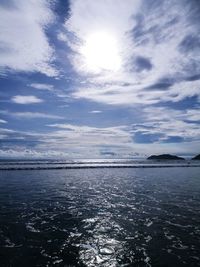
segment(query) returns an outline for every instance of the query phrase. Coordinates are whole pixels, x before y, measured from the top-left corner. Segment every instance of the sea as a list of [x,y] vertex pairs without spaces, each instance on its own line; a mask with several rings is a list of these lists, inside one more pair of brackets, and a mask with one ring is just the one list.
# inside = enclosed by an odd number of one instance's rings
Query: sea
[[37,160],[15,160],[11,161],[5,160],[0,161],[0,267],[49,267],[53,266],[70,267],[80,266],[85,267],[107,267],[130,266],[143,267],[148,266],[159,267],[200,266],[200,162],[190,161],[157,161],[120,159],[116,160]]

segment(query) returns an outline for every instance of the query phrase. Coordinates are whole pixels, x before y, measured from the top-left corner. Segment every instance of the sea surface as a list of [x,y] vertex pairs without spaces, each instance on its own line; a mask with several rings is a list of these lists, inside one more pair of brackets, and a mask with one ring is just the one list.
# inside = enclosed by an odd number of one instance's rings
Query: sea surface
[[0,162],[0,267],[14,267],[61,266],[65,267],[80,266],[96,267],[139,266],[165,267],[200,266],[200,164],[196,162],[170,162],[122,161],[76,161],[70,162],[56,161],[37,161],[12,162],[4,161]]

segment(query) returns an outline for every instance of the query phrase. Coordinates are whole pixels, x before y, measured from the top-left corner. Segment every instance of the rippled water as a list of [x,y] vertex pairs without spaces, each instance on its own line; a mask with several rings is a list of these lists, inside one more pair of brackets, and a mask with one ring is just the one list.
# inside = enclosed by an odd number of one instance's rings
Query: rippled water
[[161,168],[129,169],[125,168],[105,169],[100,168],[88,169],[0,171],[0,267],[11,266],[23,267],[36,266],[127,266],[200,266],[200,167],[190,168],[173,167],[175,168]]

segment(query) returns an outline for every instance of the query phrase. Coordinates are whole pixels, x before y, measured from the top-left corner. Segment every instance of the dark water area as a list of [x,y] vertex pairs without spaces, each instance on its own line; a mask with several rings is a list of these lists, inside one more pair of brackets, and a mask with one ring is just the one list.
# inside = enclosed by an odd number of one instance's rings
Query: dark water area
[[167,168],[107,168],[48,170],[0,170],[0,267],[73,266],[103,266],[107,267],[124,266],[160,266],[164,267],[185,266],[200,266],[200,167],[190,167],[186,168],[180,167]]

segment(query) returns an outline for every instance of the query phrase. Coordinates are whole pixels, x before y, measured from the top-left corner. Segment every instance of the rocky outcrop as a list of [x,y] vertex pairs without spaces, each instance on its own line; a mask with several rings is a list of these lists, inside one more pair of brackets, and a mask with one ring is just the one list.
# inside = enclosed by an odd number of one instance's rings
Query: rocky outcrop
[[200,160],[200,154],[196,155],[196,156],[191,159],[193,160]]

